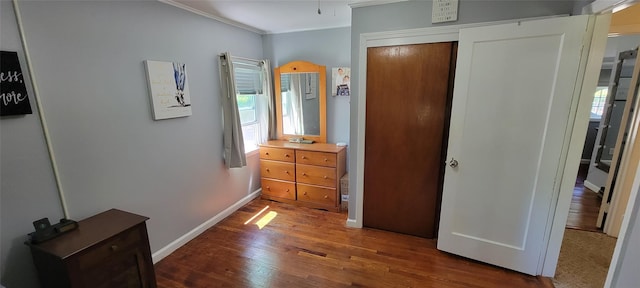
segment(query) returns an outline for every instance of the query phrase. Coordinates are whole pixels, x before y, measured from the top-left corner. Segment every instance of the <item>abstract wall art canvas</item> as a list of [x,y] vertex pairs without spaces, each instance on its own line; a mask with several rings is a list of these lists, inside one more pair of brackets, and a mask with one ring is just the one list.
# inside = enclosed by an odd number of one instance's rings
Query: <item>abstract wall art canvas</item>
[[188,85],[188,80],[185,63],[146,60],[145,64],[147,75],[153,116],[155,120],[189,116],[192,115],[191,102]]

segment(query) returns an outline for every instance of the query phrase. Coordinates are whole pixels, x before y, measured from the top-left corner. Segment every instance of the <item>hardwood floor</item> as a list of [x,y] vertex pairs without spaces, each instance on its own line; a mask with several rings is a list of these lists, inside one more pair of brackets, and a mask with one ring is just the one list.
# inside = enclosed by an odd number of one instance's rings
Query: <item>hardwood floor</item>
[[[436,239],[428,239],[371,229],[355,229],[345,227],[346,214],[316,210],[256,199],[202,234],[155,265],[158,287],[172,288],[223,287],[447,287],[553,287],[549,279],[530,276],[463,258],[436,250]],[[255,218],[250,219],[267,206],[269,207]],[[263,223],[268,217],[273,217],[269,223]],[[259,224],[264,225],[260,230]]]
[[568,228],[589,231],[596,231],[600,232],[603,230],[596,226],[596,223],[600,206],[601,200],[597,193],[583,186],[585,181],[588,168],[588,164],[580,166],[579,172],[576,180],[576,184],[574,189],[566,226]]

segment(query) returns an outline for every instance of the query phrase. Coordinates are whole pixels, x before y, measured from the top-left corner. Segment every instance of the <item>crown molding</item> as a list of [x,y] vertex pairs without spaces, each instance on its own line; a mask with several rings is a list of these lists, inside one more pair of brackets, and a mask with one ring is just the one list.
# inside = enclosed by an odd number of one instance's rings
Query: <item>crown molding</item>
[[254,27],[234,21],[221,16],[215,15],[202,11],[172,0],[157,0],[162,3],[163,3],[185,10],[223,23],[246,30],[263,35],[266,34],[266,31],[258,29]]
[[364,7],[381,5],[394,3],[401,2],[406,2],[410,0],[356,0],[348,4],[352,8],[359,8]]

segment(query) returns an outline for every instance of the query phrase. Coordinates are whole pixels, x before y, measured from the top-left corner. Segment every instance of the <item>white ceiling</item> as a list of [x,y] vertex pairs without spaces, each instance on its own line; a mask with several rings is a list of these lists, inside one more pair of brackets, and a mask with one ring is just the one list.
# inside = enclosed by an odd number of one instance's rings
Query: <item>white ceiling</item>
[[[349,27],[351,23],[351,11],[350,4],[355,7],[381,4],[393,2],[398,2],[398,0],[267,0],[159,0],[159,1],[208,17],[262,34],[269,34],[343,27]],[[321,13],[317,14],[319,8]]]

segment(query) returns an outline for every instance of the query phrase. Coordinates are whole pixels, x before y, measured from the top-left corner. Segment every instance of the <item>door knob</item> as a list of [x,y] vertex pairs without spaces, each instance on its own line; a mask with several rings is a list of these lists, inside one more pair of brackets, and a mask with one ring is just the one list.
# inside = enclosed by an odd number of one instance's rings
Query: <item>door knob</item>
[[453,168],[455,168],[459,165],[458,161],[453,158],[449,161],[449,166]]

